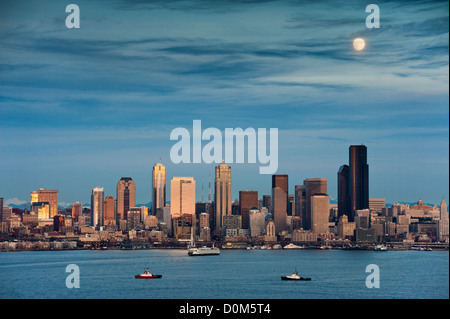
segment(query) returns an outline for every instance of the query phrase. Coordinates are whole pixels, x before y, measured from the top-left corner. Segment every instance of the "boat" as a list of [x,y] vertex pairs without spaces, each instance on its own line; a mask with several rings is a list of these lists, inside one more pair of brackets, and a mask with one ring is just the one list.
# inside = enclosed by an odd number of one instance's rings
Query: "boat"
[[193,235],[193,227],[191,230],[191,240],[190,244],[188,248],[188,255],[191,256],[197,256],[214,255],[218,255],[220,254],[220,250],[219,248],[214,246],[210,247],[204,246],[200,247],[196,247],[196,246]]
[[284,280],[294,280],[307,281],[311,281],[311,278],[301,277],[295,269],[292,273],[291,275],[281,276],[281,279]]
[[376,245],[375,247],[375,251],[387,251],[388,249],[388,247],[384,245],[379,244],[381,245]]
[[208,247],[205,246],[201,247],[192,247],[188,249],[188,255],[190,256],[194,256],[213,255],[219,255],[220,253],[220,249],[217,247]]
[[304,247],[303,246],[299,246],[292,243],[289,244],[283,247],[283,249],[304,249]]
[[146,268],[144,272],[140,274],[136,275],[135,276],[136,279],[149,279],[160,278],[163,276],[161,275],[154,275],[150,273],[148,268]]

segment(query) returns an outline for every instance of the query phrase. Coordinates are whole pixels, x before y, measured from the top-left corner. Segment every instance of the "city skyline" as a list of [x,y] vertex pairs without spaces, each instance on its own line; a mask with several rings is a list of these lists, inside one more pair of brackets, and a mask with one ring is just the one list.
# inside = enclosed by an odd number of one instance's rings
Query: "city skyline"
[[[105,194],[114,195],[116,182],[123,176],[131,176],[136,184],[136,202],[142,205],[151,201],[153,163],[163,162],[168,173],[166,181],[175,176],[193,176],[197,182],[196,200],[202,199],[202,188],[216,164],[175,164],[170,161],[170,132],[177,127],[191,128],[193,120],[201,120],[204,127],[213,127],[223,131],[227,127],[279,128],[278,174],[287,174],[293,186],[308,178],[327,178],[330,199],[337,199],[337,171],[342,163],[348,163],[348,145],[364,144],[369,148],[370,180],[370,197],[385,197],[387,202],[414,202],[418,200],[438,204],[442,198],[449,202],[448,23],[448,1],[398,1],[380,2],[380,29],[367,29],[365,5],[357,1],[222,1],[214,5],[201,0],[144,3],[140,1],[118,0],[107,5],[100,1],[77,1],[81,14],[81,29],[66,29],[65,5],[57,1],[40,2],[4,0],[0,5],[0,38],[3,46],[0,55],[0,146],[2,150],[0,170],[0,195],[6,203],[15,198],[27,202],[30,192],[40,188],[58,189],[60,203],[89,202],[90,190],[98,186],[104,188]],[[270,176],[258,175],[258,164],[230,164],[233,174],[232,200],[238,198],[240,190],[256,190],[261,195],[271,195]],[[356,37],[364,38],[366,45],[363,51],[354,51],[352,44]]]
[[[282,190],[284,195],[294,197],[295,206],[289,207],[289,197],[284,201],[287,206],[286,213],[299,216],[306,220],[303,215],[311,215],[309,199],[313,195],[327,195],[330,204],[336,204],[337,208],[343,206],[348,209],[339,212],[339,216],[346,215],[350,218],[355,212],[350,209],[350,195],[346,198],[345,205],[340,205],[339,196],[333,197],[328,194],[329,181],[324,177],[306,178],[300,183],[295,182],[290,188],[287,174],[275,174],[269,175],[271,179],[271,187],[268,194],[260,194],[257,190],[243,189],[237,189],[238,197],[226,200],[231,202],[240,201],[242,193],[255,194],[258,200],[264,201],[267,196],[272,202],[268,203],[273,208],[274,200],[273,192],[275,188]],[[117,215],[122,216],[129,208],[142,205],[147,206],[152,215],[157,214],[153,210],[153,201],[139,203],[136,199],[136,185],[131,177],[121,177],[114,190],[115,197],[105,192],[103,187],[98,186],[91,189],[90,201],[83,202],[75,201],[71,203],[63,203],[62,207],[69,207],[76,204],[81,204],[85,207],[92,206],[92,199],[95,191],[102,191],[104,200],[111,198],[118,202]],[[198,199],[198,192],[200,187],[195,187],[197,179],[191,176],[185,177],[173,176],[170,183],[162,187],[154,184],[152,179],[152,188],[150,196],[154,196],[156,188],[160,191],[171,195],[171,185],[175,182],[192,181],[194,185],[194,191],[189,191],[194,203],[214,203],[216,198],[216,188],[225,183],[229,183],[229,190],[227,185],[223,190],[224,194],[231,193],[233,177],[232,168],[222,160],[221,164],[215,166],[216,177],[212,189],[208,189],[215,197],[210,200],[204,200],[205,185],[201,185],[201,200]],[[44,201],[48,199],[39,199],[38,193],[56,193],[56,199],[52,199],[54,215],[56,211],[54,203],[58,197],[59,189],[51,190],[41,186],[38,191],[31,191],[31,201],[19,201],[2,198],[6,207],[10,202],[14,206],[26,205]],[[391,205],[395,203],[408,203],[402,200],[390,202],[386,200],[386,195],[379,198],[368,193],[368,185],[355,188],[364,190],[366,198],[365,203],[359,205],[358,210],[369,206],[370,200],[376,201],[382,199],[385,205]],[[366,167],[366,176],[370,175],[367,163],[367,147],[363,145],[349,145],[349,159],[355,156],[355,150],[363,150],[363,163]],[[337,172],[337,190],[340,188],[340,178],[343,168],[347,166],[347,173],[349,177],[349,166],[345,164],[340,166]],[[159,170],[162,168],[164,173],[164,181],[166,177],[166,170],[163,163],[155,163],[153,167],[153,176],[155,176],[155,167]],[[225,215],[231,214],[231,204],[229,204]],[[310,228],[310,221],[303,221],[305,227]],[[171,201],[171,196],[164,201],[170,205]],[[350,184],[341,188],[351,190]],[[446,200],[445,196],[440,198],[439,203]],[[424,201],[420,198],[409,203]],[[439,205],[430,202],[426,204]],[[368,178],[365,183],[369,184]],[[344,183],[349,184],[348,180]],[[223,169],[226,175],[222,173]]]

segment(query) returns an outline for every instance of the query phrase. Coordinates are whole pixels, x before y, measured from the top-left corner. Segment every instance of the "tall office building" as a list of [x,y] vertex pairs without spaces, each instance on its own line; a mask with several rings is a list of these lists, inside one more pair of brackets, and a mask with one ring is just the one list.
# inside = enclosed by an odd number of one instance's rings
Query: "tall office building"
[[283,175],[279,174],[277,175],[272,175],[272,188],[280,187],[286,194],[287,197],[288,195],[288,175]]
[[273,214],[273,220],[275,225],[275,229],[276,235],[282,231],[287,230],[287,198],[285,190],[279,187],[272,188],[273,208],[272,206]]
[[104,214],[104,188],[98,187],[94,187],[96,188],[92,189],[91,196],[91,226],[98,227],[104,226],[103,222]]
[[338,186],[337,184],[338,192],[338,219],[344,215],[350,216],[350,173],[348,165],[342,165],[339,169],[337,174],[337,178]]
[[231,168],[223,160],[222,163],[215,167],[215,207],[215,229],[218,230],[223,227],[223,217],[232,214],[232,191],[231,172]]
[[115,215],[115,201],[113,196],[111,195],[110,195],[105,198],[104,203],[104,225],[114,225],[116,220]]
[[286,229],[285,223],[286,223],[285,219],[287,218],[288,206],[289,201],[288,198],[288,175],[276,174],[278,175],[272,175],[272,213],[275,225],[275,229],[277,233],[281,231]]
[[271,195],[263,195],[263,198],[262,207],[266,207],[269,213],[271,212]]
[[120,220],[127,220],[127,213],[131,207],[136,207],[136,186],[134,182],[131,177],[122,177],[117,185],[117,195],[116,197],[117,203],[116,207],[117,211],[117,218]]
[[322,194],[318,193],[311,196],[311,230],[316,233],[325,233],[329,231],[329,219],[330,211],[329,196],[326,194]]
[[349,165],[342,165],[338,172],[338,213],[339,217],[347,214],[349,222],[353,222],[357,210],[368,209],[369,207],[369,167],[367,163],[367,147],[363,145],[351,145],[349,148]]
[[306,186],[304,185],[295,185],[294,198],[295,196],[295,203],[294,216],[298,216],[300,219],[300,223],[302,219],[302,217],[306,211]]
[[244,191],[240,191],[239,194],[240,209],[240,213],[242,220],[242,228],[245,229],[249,229],[250,227],[250,220],[249,213],[251,209],[255,207],[258,208],[258,192],[256,191],[246,190]]
[[195,215],[195,181],[193,177],[173,177],[171,181],[170,199],[171,203],[171,210],[170,208],[172,218],[177,218],[185,214]]
[[312,230],[312,222],[311,218],[312,212],[312,196],[319,194],[327,194],[327,178],[309,178],[304,181],[304,186],[306,189],[306,196],[305,200],[306,200],[305,206],[306,210],[303,213],[302,219],[303,229],[308,230]]
[[41,188],[37,191],[35,191],[31,193],[31,206],[33,203],[42,202],[48,202],[49,206],[48,217],[46,212],[46,216],[41,216],[38,218],[52,218],[56,215],[58,214],[58,190],[50,190],[42,188]]
[[349,222],[354,217],[357,210],[365,209],[369,209],[369,170],[367,162],[367,147],[363,145],[351,145],[349,151],[350,184],[350,211]]
[[444,199],[444,197],[441,201],[439,208],[440,214],[440,219],[444,219],[449,218],[449,215],[447,211],[447,205]]
[[165,206],[166,198],[166,173],[165,166],[160,163],[156,163],[153,168],[152,181],[153,188],[152,199],[152,215],[156,215],[156,210]]
[[78,222],[79,217],[82,216],[83,209],[83,205],[79,202],[76,202],[72,204],[72,218],[73,222]]

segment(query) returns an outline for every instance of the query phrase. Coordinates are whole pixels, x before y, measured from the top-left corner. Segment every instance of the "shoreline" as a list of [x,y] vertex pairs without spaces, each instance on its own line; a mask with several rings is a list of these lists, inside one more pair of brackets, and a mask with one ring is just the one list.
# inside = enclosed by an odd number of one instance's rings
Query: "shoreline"
[[[189,246],[174,246],[156,245],[146,242],[135,242],[116,245],[110,245],[86,246],[80,247],[77,242],[51,242],[57,245],[50,245],[50,242],[33,242],[25,242],[16,241],[18,242],[0,242],[0,253],[12,252],[35,251],[84,251],[88,250],[99,251],[106,251],[111,250],[115,251],[124,250],[179,250],[187,250]],[[360,245],[356,244],[345,246],[331,246],[311,245],[307,246],[302,244],[294,248],[287,247],[288,245],[275,244],[271,246],[259,245],[230,245],[222,244],[217,246],[222,250],[290,250],[294,251],[309,250],[349,250],[380,251],[405,251],[409,250],[424,251],[449,251],[448,243],[436,243],[432,244],[419,243],[404,245],[401,243],[392,243],[389,245],[382,244],[366,245]],[[381,250],[374,247],[377,245],[385,245],[385,249]],[[12,247],[8,244],[13,243]]]

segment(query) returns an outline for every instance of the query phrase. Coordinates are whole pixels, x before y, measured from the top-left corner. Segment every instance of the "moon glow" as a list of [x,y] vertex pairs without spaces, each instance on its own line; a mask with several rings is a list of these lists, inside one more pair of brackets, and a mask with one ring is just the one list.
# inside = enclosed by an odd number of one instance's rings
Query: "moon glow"
[[360,51],[364,49],[365,47],[365,41],[361,38],[355,38],[353,42],[353,46],[355,50]]

